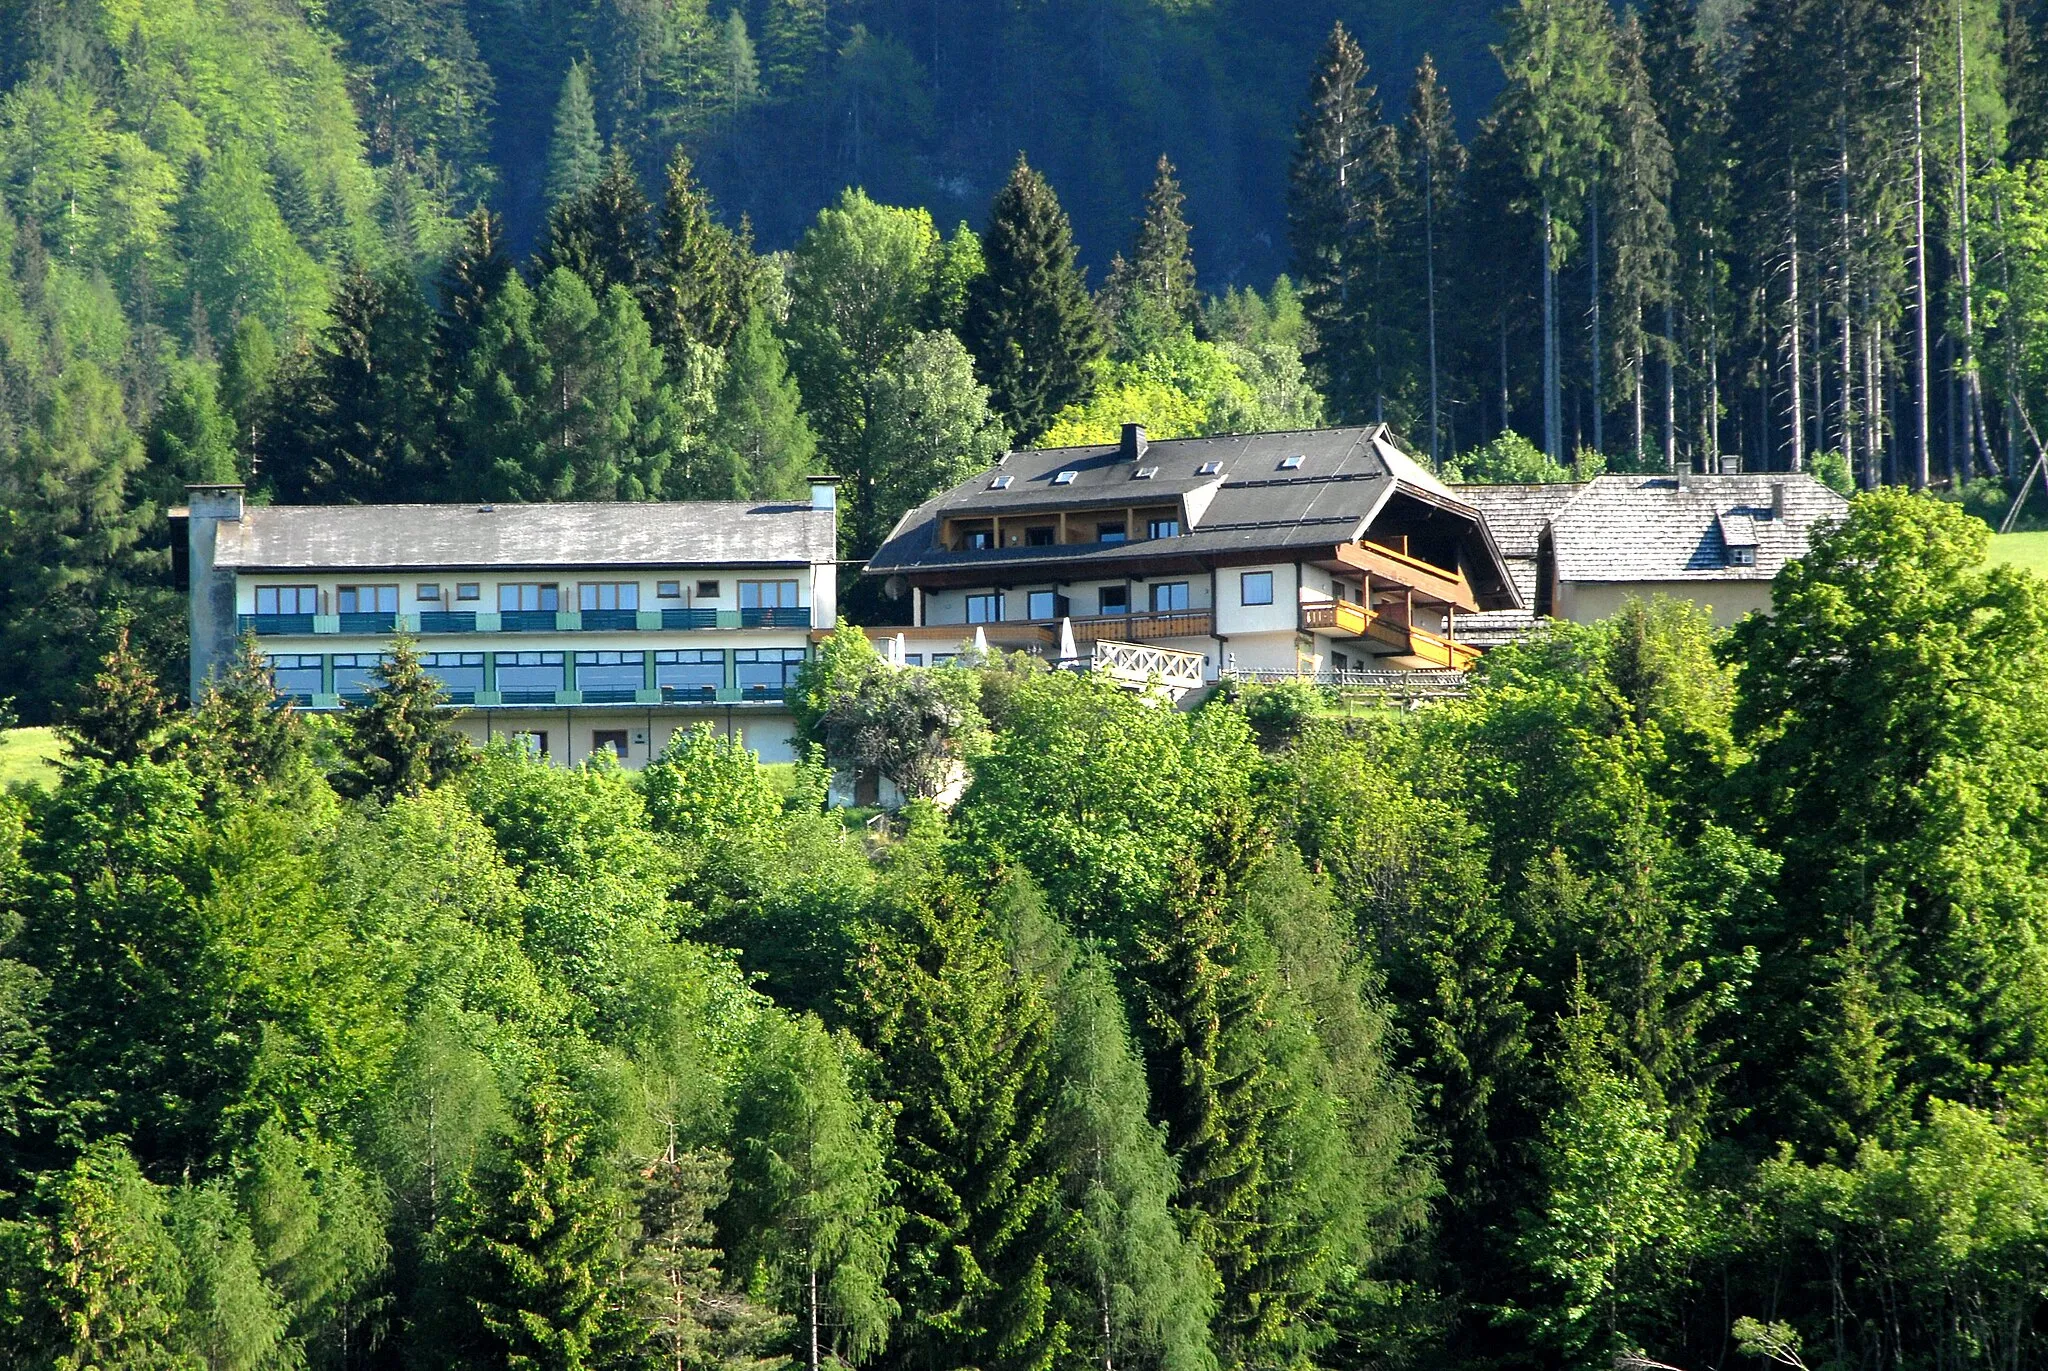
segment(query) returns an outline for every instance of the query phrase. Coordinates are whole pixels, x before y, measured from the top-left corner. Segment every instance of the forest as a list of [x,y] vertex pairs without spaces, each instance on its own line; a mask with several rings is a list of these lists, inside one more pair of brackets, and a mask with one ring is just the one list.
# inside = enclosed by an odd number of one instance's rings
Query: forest
[[[554,766],[511,743],[475,752],[433,707],[440,688],[401,643],[369,700],[338,721],[278,708],[258,649],[182,711],[123,638],[105,655],[55,781],[0,800],[0,1342],[10,1366],[61,1368],[1066,1368],[2021,1367],[2042,1356],[2048,1265],[2048,580],[1984,561],[1985,528],[1954,504],[1894,489],[1866,494],[1774,583],[1775,613],[1722,632],[1690,603],[1657,599],[1489,653],[1467,700],[1340,716],[1306,686],[1241,687],[1185,712],[1021,655],[902,670],[845,628],[806,667],[795,696],[810,760],[773,771],[712,725],[680,732],[645,771]],[[896,739],[878,762],[913,795],[936,758],[972,776],[950,811],[918,798],[891,819],[826,809],[826,781],[863,713]]]

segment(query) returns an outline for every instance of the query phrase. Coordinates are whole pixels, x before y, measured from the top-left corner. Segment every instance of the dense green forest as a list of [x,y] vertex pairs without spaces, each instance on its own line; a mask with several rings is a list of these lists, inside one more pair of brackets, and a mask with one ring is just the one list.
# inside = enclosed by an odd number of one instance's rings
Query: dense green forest
[[[2037,453],[2033,415],[2048,395],[2048,13],[2032,0],[1652,0],[1638,11],[1589,0],[1520,0],[1494,15],[1462,5],[1125,0],[916,4],[880,0],[8,0],[0,20],[0,693],[25,720],[46,722],[128,615],[138,647],[171,680],[182,644],[163,515],[187,480],[243,477],[263,500],[772,498],[815,464],[848,477],[847,556],[869,551],[900,510],[1012,444],[1095,441],[1134,419],[1161,436],[1386,419],[1445,474],[1501,480],[1740,459],[1752,469],[1811,469],[1836,484],[1936,486],[1984,511],[2002,508]],[[851,590],[855,615],[886,613]]]
[[0,1358],[19,1368],[946,1368],[1559,1368],[1597,1365],[2020,1368],[2042,1356],[2048,1300],[2048,730],[2048,580],[1982,562],[1986,532],[1956,505],[1893,489],[1866,495],[1774,584],[1776,614],[1720,633],[1692,606],[1660,600],[1489,653],[1470,699],[1345,719],[1305,687],[1247,688],[1186,713],[1024,657],[895,670],[846,629],[804,670],[795,707],[825,761],[873,764],[917,795],[965,760],[972,783],[949,813],[920,798],[884,826],[825,809],[825,763],[766,771],[738,739],[685,730],[645,772],[552,766],[509,744],[473,753],[432,708],[438,690],[406,647],[340,723],[276,709],[256,646],[191,712],[177,710],[125,640],[106,654],[54,785],[0,797]]

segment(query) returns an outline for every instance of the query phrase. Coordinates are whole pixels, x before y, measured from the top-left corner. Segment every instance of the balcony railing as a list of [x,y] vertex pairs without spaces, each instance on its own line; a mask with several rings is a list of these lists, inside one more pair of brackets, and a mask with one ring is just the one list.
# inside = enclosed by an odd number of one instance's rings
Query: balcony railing
[[557,626],[557,615],[555,611],[503,611],[500,615],[500,626],[503,631],[513,632],[553,631]]
[[394,613],[374,612],[340,613],[337,618],[339,632],[343,634],[389,634],[396,630],[398,616]]
[[419,615],[420,632],[424,634],[431,633],[468,633],[476,631],[476,612],[458,612],[426,611]]
[[537,689],[533,690],[506,690],[501,693],[501,703],[508,705],[533,704],[553,704],[557,702],[557,691],[553,689]]
[[638,626],[638,611],[629,610],[583,610],[580,616],[581,627],[585,630],[635,630]]
[[600,688],[581,690],[581,701],[586,704],[609,703],[633,703],[637,697],[637,690],[629,688]]
[[694,686],[665,685],[660,688],[663,700],[667,703],[708,703],[716,701],[720,687],[706,684]]
[[315,630],[315,616],[310,614],[255,614],[238,616],[238,630],[250,631],[260,636],[277,635],[311,635]]
[[751,684],[742,686],[738,689],[738,698],[742,701],[780,701],[785,698],[786,688],[782,685]]
[[811,609],[802,606],[740,609],[741,628],[809,628]]
[[1374,613],[1361,605],[1342,599],[1304,602],[1301,607],[1301,623],[1304,631],[1329,633],[1357,637],[1366,635],[1375,617]]
[[1077,643],[1109,639],[1118,641],[1141,642],[1169,639],[1212,636],[1213,616],[1209,610],[1193,611],[1146,612],[1072,619],[1072,624]]
[[662,628],[666,630],[686,630],[711,629],[717,626],[718,611],[714,609],[693,609],[664,609],[660,611]]

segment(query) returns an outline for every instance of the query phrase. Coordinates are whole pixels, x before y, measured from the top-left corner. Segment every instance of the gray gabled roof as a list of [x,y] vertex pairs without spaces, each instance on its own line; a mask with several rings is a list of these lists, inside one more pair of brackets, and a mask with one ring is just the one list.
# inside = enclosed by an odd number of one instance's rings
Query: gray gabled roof
[[[1847,500],[1810,476],[1786,472],[1737,475],[1610,475],[1596,478],[1557,511],[1550,523],[1559,581],[1602,583],[1771,580],[1786,562],[1804,555],[1817,529],[1846,515]],[[1734,528],[1739,539],[1745,526],[1757,549],[1754,565],[1730,565],[1723,528]],[[1776,513],[1774,491],[1783,510]]]
[[1555,483],[1551,484],[1462,484],[1450,487],[1457,497],[1482,512],[1503,556],[1509,559],[1536,559],[1542,534],[1557,513],[1586,487],[1579,483]]
[[[1051,569],[1105,557],[1104,544],[1081,544],[951,551],[938,542],[943,518],[1160,504],[1186,499],[1201,513],[1176,537],[1117,544],[1113,554],[1121,561],[1289,552],[1330,546],[1357,539],[1392,496],[1402,494],[1472,523],[1482,559],[1491,554],[1471,507],[1395,446],[1385,426],[1376,426],[1153,440],[1136,463],[1126,459],[1118,444],[1009,452],[996,466],[906,512],[867,565],[870,575],[965,569],[1009,570],[1041,565]],[[1134,479],[1135,470],[1158,468],[1150,479]],[[1053,484],[1063,470],[1076,473],[1070,483]],[[991,488],[1001,475],[1012,478],[1005,489]]]
[[835,515],[805,503],[700,502],[294,506],[249,506],[240,520],[217,525],[215,565],[250,570],[406,571],[439,568],[578,568],[660,566],[793,566],[834,560]]

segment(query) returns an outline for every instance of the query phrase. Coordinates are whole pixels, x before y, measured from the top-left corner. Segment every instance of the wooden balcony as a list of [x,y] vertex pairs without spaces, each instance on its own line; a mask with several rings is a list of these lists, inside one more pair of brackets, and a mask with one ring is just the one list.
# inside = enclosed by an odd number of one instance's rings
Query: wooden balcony
[[1303,631],[1341,637],[1364,638],[1395,649],[1394,657],[1409,659],[1401,665],[1467,671],[1479,658],[1480,650],[1411,624],[1405,598],[1395,598],[1376,611],[1342,599],[1305,602],[1301,607],[1301,623]]
[[1301,607],[1301,626],[1304,631],[1348,637],[1365,637],[1376,615],[1363,606],[1343,599],[1305,602]]
[[1170,639],[1211,636],[1213,632],[1213,616],[1209,610],[1169,612],[1144,612],[1071,619],[1076,643],[1089,643],[1105,639],[1124,642],[1148,642]]
[[1468,582],[1461,572],[1445,569],[1374,542],[1366,541],[1360,544],[1344,544],[1335,548],[1333,561],[1320,564],[1351,574],[1363,573],[1379,584],[1391,584],[1410,591],[1426,602],[1450,605],[1468,612],[1477,612],[1479,606]]
[[1095,642],[1088,668],[1128,689],[1145,689],[1155,685],[1176,701],[1205,684],[1203,654],[1103,639]]

